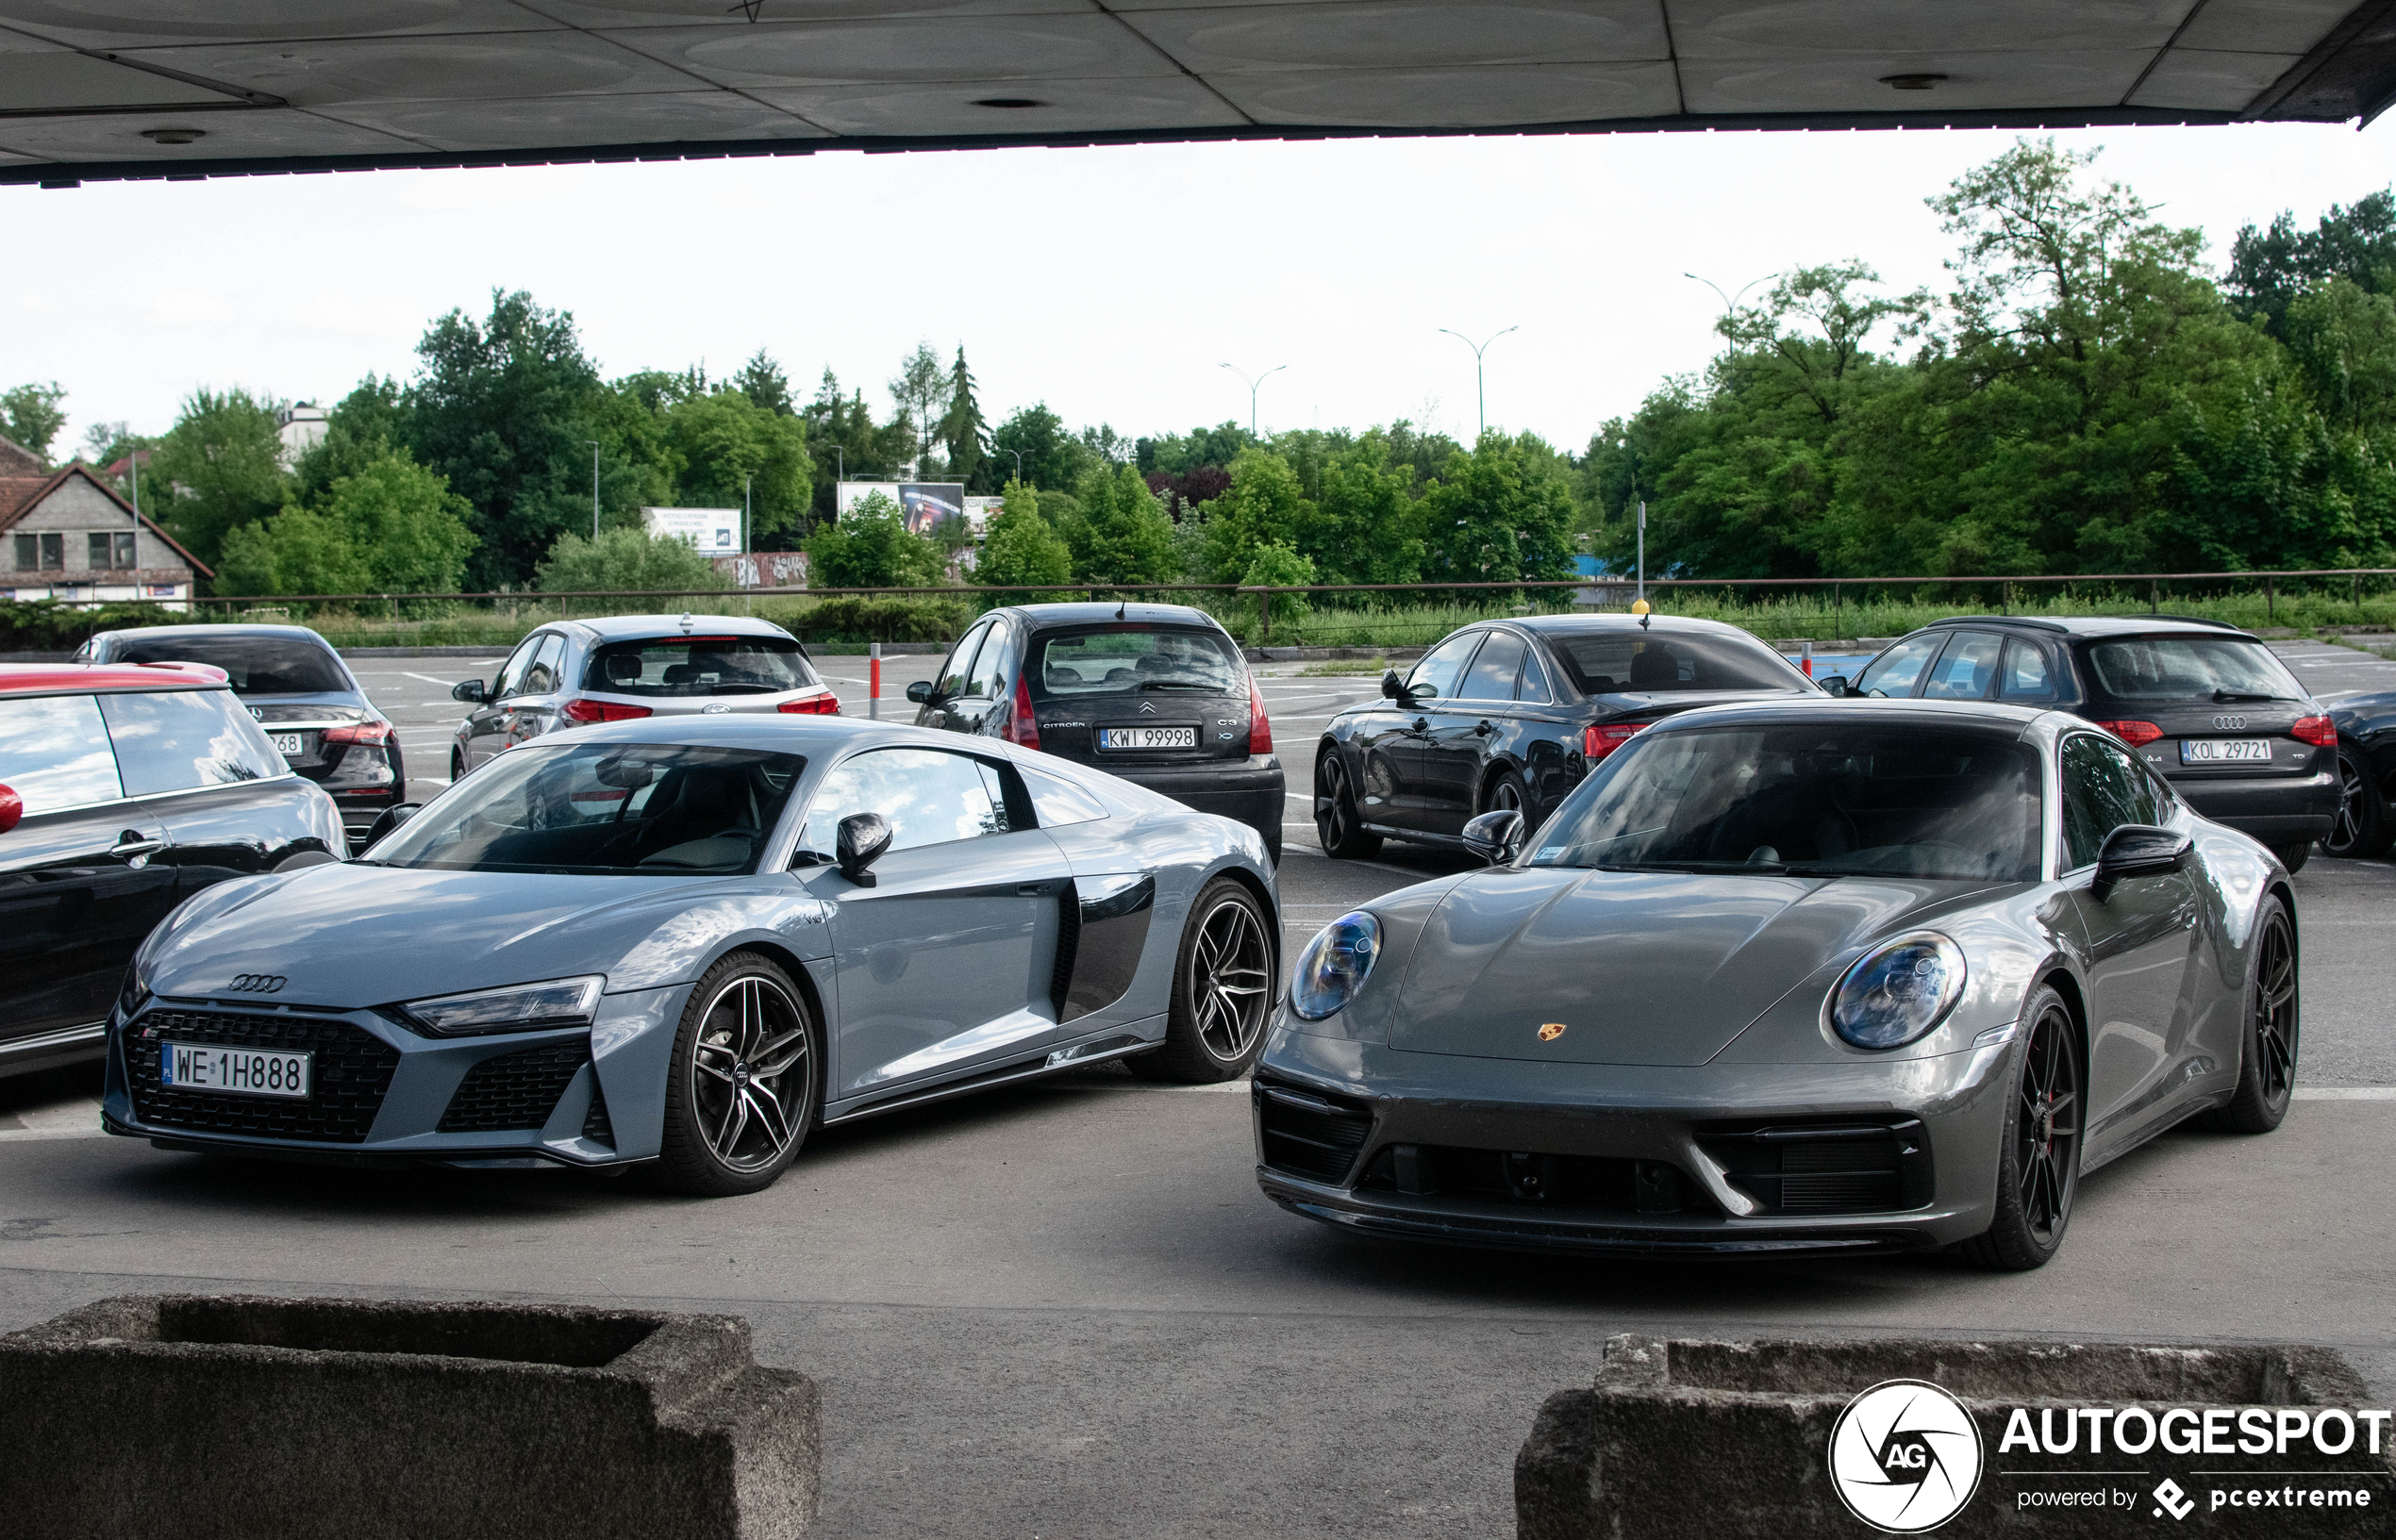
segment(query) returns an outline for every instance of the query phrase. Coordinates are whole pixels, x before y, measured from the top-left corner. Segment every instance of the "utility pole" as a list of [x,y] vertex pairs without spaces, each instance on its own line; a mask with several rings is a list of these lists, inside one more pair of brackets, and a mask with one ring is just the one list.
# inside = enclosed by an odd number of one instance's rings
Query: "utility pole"
[[600,512],[600,489],[599,441],[585,440],[593,450],[592,492],[593,509],[592,539],[595,544],[599,535]]
[[1476,410],[1478,418],[1476,437],[1486,433],[1486,408],[1483,358],[1486,348],[1500,337],[1519,329],[1519,325],[1506,327],[1476,345],[1461,334],[1445,327],[1437,329],[1464,341],[1474,351],[1476,358]]
[[1251,427],[1252,439],[1257,436],[1257,410],[1256,406],[1257,391],[1262,382],[1273,373],[1286,369],[1288,365],[1275,366],[1252,378],[1226,361],[1219,366],[1233,373],[1250,386],[1252,402]]

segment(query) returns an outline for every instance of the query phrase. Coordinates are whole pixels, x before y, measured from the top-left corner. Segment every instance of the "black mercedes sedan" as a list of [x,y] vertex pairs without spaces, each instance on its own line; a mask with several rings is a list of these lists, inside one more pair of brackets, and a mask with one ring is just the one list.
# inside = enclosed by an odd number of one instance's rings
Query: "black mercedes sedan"
[[1402,678],[1394,670],[1382,680],[1383,701],[1340,713],[1327,725],[1316,750],[1314,817],[1322,846],[1334,858],[1368,858],[1389,837],[1461,848],[1463,824],[1484,811],[1519,810],[1535,829],[1594,767],[1643,728],[1683,710],[1737,701],[1819,696],[1820,689],[1774,649],[1736,626],[1692,618],[1611,614],[1531,617],[1469,625],[1439,642]]
[[1239,645],[1210,615],[1191,607],[1152,604],[1066,603],[1002,607],[977,620],[952,649],[935,679],[907,686],[920,726],[997,737],[1095,767],[1203,812],[1218,814],[1256,829],[1275,865],[1280,861],[1286,783],[1261,697]]
[[266,733],[282,760],[299,776],[322,785],[335,799],[353,842],[357,844],[383,812],[404,801],[406,776],[398,735],[328,642],[311,628],[292,625],[228,623],[153,627],[96,633],[75,655],[76,662],[100,664],[197,663],[225,671],[233,692]]
[[1956,617],[1934,622],[1893,642],[1848,681],[1825,677],[1826,690],[1875,698],[1989,701],[2068,711],[2107,727],[2200,814],[2270,846],[2291,872],[2303,867],[2315,841],[2333,836],[2340,798],[2337,769],[2338,735],[2325,710],[2259,638],[2224,622],[2163,615],[2120,618]]
[[2396,842],[2396,817],[2390,817],[2391,787],[2396,787],[2396,691],[2350,696],[2338,702],[2326,712],[2337,736],[2338,773],[2341,797],[2331,832],[2321,840],[2324,853],[2337,858],[2370,859],[2385,855]]

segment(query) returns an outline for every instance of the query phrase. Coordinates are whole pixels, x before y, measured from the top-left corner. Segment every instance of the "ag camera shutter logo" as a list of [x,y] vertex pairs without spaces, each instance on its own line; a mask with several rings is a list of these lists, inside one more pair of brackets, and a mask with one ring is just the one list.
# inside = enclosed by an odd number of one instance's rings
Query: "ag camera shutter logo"
[[1831,1434],[1828,1462],[1834,1488],[1855,1516],[1882,1532],[1910,1534],[1934,1530],[1960,1512],[1975,1492],[1983,1470],[1984,1451],[1977,1425],[1960,1402],[1942,1388],[1921,1380],[1892,1380],[1871,1387],[1855,1398],[1839,1416]]

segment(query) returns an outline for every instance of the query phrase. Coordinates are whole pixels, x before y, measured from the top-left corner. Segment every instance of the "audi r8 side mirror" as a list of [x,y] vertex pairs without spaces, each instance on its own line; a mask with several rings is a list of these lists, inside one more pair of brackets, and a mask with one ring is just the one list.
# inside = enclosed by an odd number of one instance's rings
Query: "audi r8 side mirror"
[[1842,697],[1848,694],[1848,681],[1845,676],[1833,674],[1815,681],[1826,694],[1836,697]]
[[907,700],[914,704],[929,704],[933,697],[933,686],[930,680],[919,680],[910,683],[906,687],[905,695]]
[[1520,855],[1524,836],[1524,818],[1519,810],[1501,809],[1477,816],[1467,822],[1462,831],[1463,841],[1469,850],[1491,865],[1509,863]]
[[874,886],[877,880],[868,869],[889,849],[893,834],[887,820],[880,814],[866,812],[849,815],[840,821],[836,835],[836,862],[841,874],[858,886]]
[[24,808],[21,797],[6,785],[0,785],[0,835],[13,829],[22,819]]
[[477,679],[461,682],[453,686],[451,695],[454,700],[473,704],[480,704],[486,700],[486,688],[483,681]]
[[370,827],[364,840],[358,846],[360,854],[421,811],[422,803],[404,803],[386,809]]
[[2160,827],[2130,824],[2115,828],[2100,848],[2091,892],[2102,902],[2115,885],[2125,879],[2165,874],[2179,869],[2192,851],[2191,838]]

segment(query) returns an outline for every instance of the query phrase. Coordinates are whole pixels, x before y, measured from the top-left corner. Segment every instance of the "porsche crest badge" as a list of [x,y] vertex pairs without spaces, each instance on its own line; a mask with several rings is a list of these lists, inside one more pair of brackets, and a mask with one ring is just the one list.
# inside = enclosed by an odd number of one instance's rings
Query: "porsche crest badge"
[[1539,1039],[1543,1042],[1551,1042],[1561,1036],[1567,1029],[1565,1023],[1556,1022],[1548,1022],[1540,1025],[1538,1031]]

